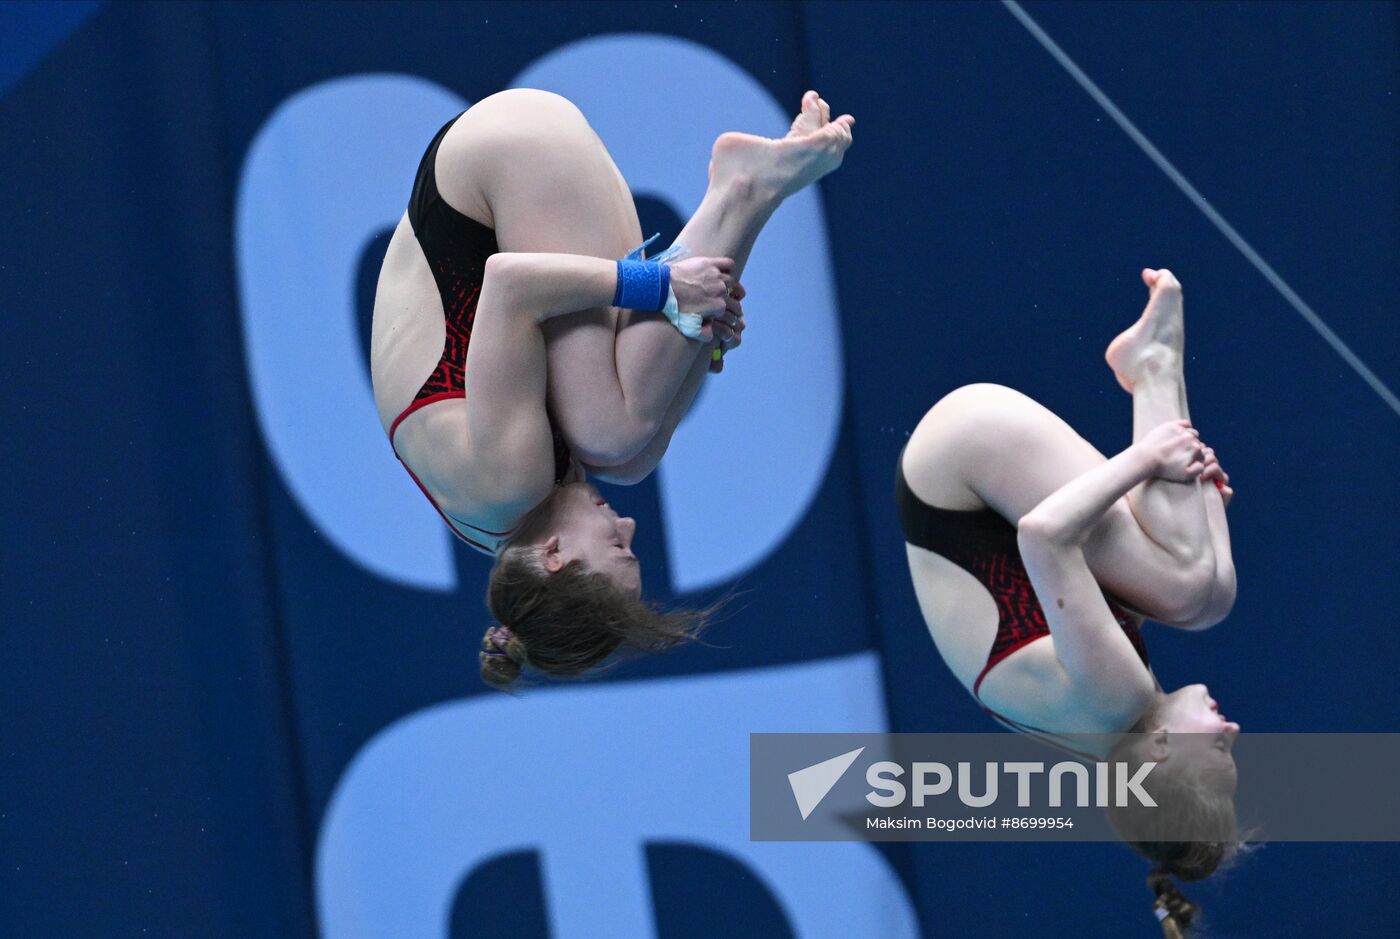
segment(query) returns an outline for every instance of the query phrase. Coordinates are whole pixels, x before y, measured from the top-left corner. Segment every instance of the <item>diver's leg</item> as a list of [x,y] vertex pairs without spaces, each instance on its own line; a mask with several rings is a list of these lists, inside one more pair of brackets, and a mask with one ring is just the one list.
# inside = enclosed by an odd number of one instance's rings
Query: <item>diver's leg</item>
[[[1184,372],[1184,324],[1181,286],[1169,270],[1144,270],[1141,274],[1151,293],[1142,317],[1110,344],[1106,357],[1120,384],[1133,395],[1134,441],[1139,440],[1162,423],[1173,420],[1189,420]],[[1180,566],[1209,570],[1214,594],[1227,594],[1233,603],[1234,573],[1221,495],[1209,481],[1182,483],[1153,478],[1128,493],[1127,502],[1146,535],[1162,546]]]
[[[575,107],[560,97],[543,92],[516,90],[487,98],[462,117],[444,142],[438,165],[451,153],[467,190],[456,201],[438,176],[445,196],[469,213],[475,195],[485,222],[494,226],[504,251],[559,251],[617,258],[640,240],[640,228],[628,187],[602,144]],[[551,413],[584,463],[609,467],[638,457],[660,432],[668,439],[698,385],[686,381],[698,359],[709,354],[709,346],[685,339],[660,315],[598,310],[552,320],[545,325]],[[789,134],[778,141],[741,134],[722,134],[712,154],[710,191],[678,240],[690,255],[731,257],[740,271],[762,227],[782,199],[838,166],[851,138],[851,117],[830,121],[826,104],[810,92]]]
[[692,366],[676,396],[669,407],[660,428],[637,454],[623,463],[611,466],[593,466],[588,468],[600,480],[622,485],[634,485],[649,476],[664,455],[676,428],[693,401],[709,371],[709,359],[701,355]]
[[741,274],[755,242],[764,225],[784,199],[837,168],[851,142],[854,119],[848,114],[831,121],[829,107],[814,90],[806,93],[788,135],[774,139],[736,132],[722,134],[713,146],[707,195],[675,241],[690,255],[732,258],[736,278]]
[[[734,263],[733,276],[739,279],[761,230],[783,200],[838,167],[851,140],[852,117],[844,115],[832,121],[827,103],[814,91],[808,91],[786,137],[777,140],[737,133],[722,134],[713,147],[706,196],[675,242],[683,256],[729,257]],[[603,473],[606,477],[634,482],[648,474],[664,453],[679,422],[688,409],[706,375],[711,345],[707,345],[660,421],[650,440],[624,463]],[[653,315],[624,312],[618,340],[618,368],[625,381],[630,369],[648,369],[647,356],[637,353],[631,342],[645,330],[672,327]]]
[[[617,258],[642,240],[631,192],[601,141],[575,106],[562,97],[542,91],[516,89],[485,98],[458,120],[441,145],[437,165],[439,189],[450,204],[494,228],[502,252],[558,252]],[[700,344],[686,339],[661,318],[654,329],[632,332],[626,354],[620,356],[617,309],[600,308],[553,319],[543,325],[547,362],[548,399],[553,420],[583,463],[619,462],[616,455],[648,440],[696,361]],[[645,367],[627,367],[632,357],[645,361]]]

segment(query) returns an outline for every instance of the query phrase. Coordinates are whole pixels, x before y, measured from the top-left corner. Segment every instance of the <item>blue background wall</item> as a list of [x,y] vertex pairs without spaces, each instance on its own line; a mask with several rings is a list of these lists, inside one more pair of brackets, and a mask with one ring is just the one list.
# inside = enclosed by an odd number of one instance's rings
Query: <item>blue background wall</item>
[[[605,935],[588,916],[631,936],[845,934],[896,887],[926,935],[1154,934],[1142,864],[1119,845],[951,845],[745,854],[742,784],[750,730],[986,730],[986,720],[943,668],[917,614],[890,500],[892,462],[913,424],[939,395],[967,381],[1003,381],[1045,402],[1106,452],[1128,443],[1130,408],[1100,359],[1106,342],[1142,309],[1141,266],[1170,266],[1187,286],[1192,416],[1235,480],[1231,519],[1242,591],[1232,618],[1206,635],[1148,634],[1163,684],[1205,680],[1246,731],[1396,731],[1398,419],[999,4],[474,4],[9,5],[0,11],[0,219],[0,356],[7,382],[0,691],[0,930],[9,935],[308,935],[374,920],[374,889],[428,855],[390,838],[435,811],[486,806],[466,828],[433,829],[461,869],[438,906],[437,935]],[[714,52],[785,110],[810,86],[858,118],[856,148],[819,194],[827,232],[781,262],[832,272],[840,318],[840,375],[844,398],[815,498],[765,556],[705,590],[678,593],[658,481],[614,494],[636,516],[651,593],[692,603],[744,590],[709,644],[617,668],[596,684],[535,691],[520,701],[488,696],[473,672],[486,564],[471,553],[454,555],[450,590],[404,584],[351,559],[307,514],[256,414],[246,351],[248,285],[238,278],[239,185],[253,140],[290,95],[346,76],[403,73],[477,101],[576,40],[644,31]],[[1397,6],[1389,4],[1035,4],[1027,10],[1392,389],[1400,385],[1393,277],[1400,264]],[[1383,900],[1394,846],[1277,844],[1195,891],[1219,936],[1393,935],[1394,914]],[[666,159],[703,166],[704,150],[666,148],[693,112],[726,117],[720,83],[695,82],[693,102],[653,93],[665,76],[584,108],[599,118],[632,114]],[[798,387],[772,396],[726,446],[762,456],[762,430],[809,406]],[[747,304],[755,345],[795,315],[759,276]],[[363,323],[384,241],[369,232],[348,289]],[[644,227],[674,231],[688,205],[641,199]],[[792,884],[832,874],[852,886],[819,897]],[[633,779],[608,785],[609,761],[636,760]],[[534,811],[564,830],[526,838]],[[862,934],[899,935],[900,907],[887,922]],[[318,160],[352,160],[329,139]],[[611,872],[643,872],[639,894]],[[633,835],[593,823],[627,817]],[[604,912],[568,912],[590,894]]]

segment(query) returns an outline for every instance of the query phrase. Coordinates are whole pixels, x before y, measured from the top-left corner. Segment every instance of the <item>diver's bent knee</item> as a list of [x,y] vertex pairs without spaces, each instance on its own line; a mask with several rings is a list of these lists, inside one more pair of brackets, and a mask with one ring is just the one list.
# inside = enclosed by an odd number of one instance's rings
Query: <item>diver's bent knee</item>
[[1177,625],[1187,630],[1198,631],[1213,627],[1228,617],[1232,610],[1236,599],[1237,588],[1233,570],[1226,575],[1215,578],[1209,599],[1200,612],[1194,617]]
[[1152,611],[1152,618],[1171,624],[1180,626],[1197,621],[1204,615],[1213,598],[1215,590],[1215,575],[1213,558],[1203,557],[1197,560],[1180,564],[1169,579],[1158,609]]
[[642,467],[635,462],[617,466],[599,466],[584,462],[584,468],[591,478],[614,485],[630,486],[638,484],[648,477],[651,472],[651,467]]
[[586,466],[601,467],[621,467],[631,462],[642,453],[659,430],[659,422],[637,421],[603,431],[592,429],[586,434],[572,435],[564,428],[565,439],[571,450]]

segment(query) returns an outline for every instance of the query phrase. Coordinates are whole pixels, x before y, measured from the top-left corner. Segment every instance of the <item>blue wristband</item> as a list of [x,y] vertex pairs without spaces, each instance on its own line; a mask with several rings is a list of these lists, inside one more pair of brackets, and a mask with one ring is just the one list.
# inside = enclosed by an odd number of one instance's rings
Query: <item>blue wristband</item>
[[667,302],[670,286],[669,266],[660,262],[623,259],[617,261],[617,282],[612,305],[617,307],[641,311],[657,312],[662,310]]

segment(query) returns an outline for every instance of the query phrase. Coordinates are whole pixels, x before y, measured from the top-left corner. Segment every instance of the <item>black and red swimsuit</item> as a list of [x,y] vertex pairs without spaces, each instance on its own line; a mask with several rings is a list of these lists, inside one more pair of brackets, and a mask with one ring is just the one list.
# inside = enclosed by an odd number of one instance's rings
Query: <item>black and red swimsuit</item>
[[[435,160],[442,140],[457,118],[443,126],[431,142],[418,168],[408,209],[409,222],[433,273],[446,318],[446,336],[440,360],[410,403],[394,420],[389,431],[391,446],[400,423],[416,410],[443,400],[465,397],[465,363],[487,258],[499,250],[493,230],[454,209],[441,197],[436,183]],[[483,553],[493,554],[512,532],[484,530],[443,511],[405,462],[404,467],[458,537]],[[563,481],[570,467],[570,452],[558,430],[552,428],[556,483]]]
[[[987,660],[974,682],[973,694],[986,712],[1012,729],[1046,738],[1051,733],[1004,717],[981,703],[979,689],[987,674],[1003,660],[1030,643],[1051,635],[1045,616],[1020,554],[1015,526],[990,508],[975,510],[951,510],[931,506],[919,499],[911,490],[902,471],[903,452],[896,473],[896,504],[906,542],[939,554],[974,576],[993,597],[999,614],[997,632]],[[1136,621],[1105,593],[1109,609],[1145,665],[1149,662],[1147,650]]]

